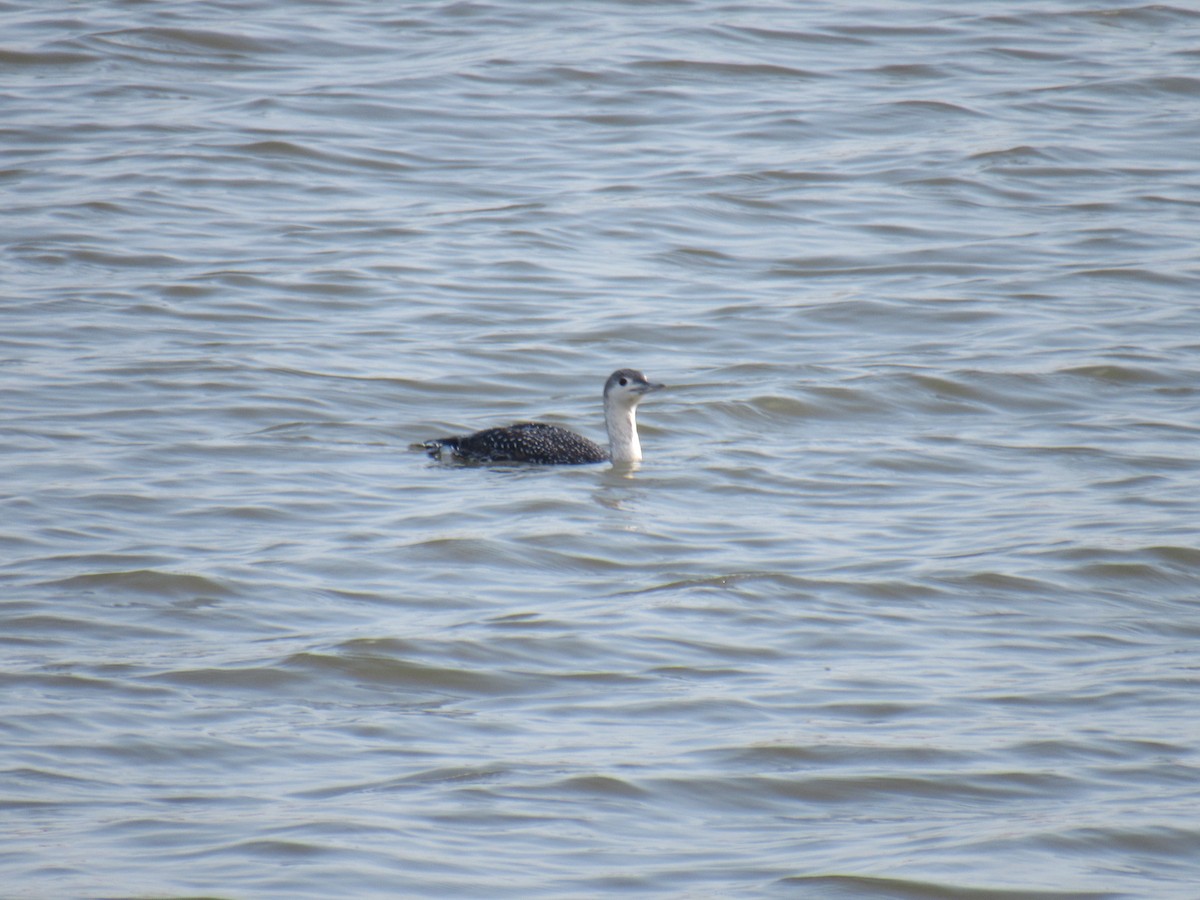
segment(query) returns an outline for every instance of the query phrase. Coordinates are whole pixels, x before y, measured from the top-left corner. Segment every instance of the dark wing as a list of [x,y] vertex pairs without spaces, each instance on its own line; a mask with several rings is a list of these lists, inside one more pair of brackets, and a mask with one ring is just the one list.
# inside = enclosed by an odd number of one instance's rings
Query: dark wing
[[540,464],[581,464],[607,461],[608,453],[595,443],[567,429],[543,423],[519,423],[511,426],[484,430],[471,435],[440,439],[424,444],[436,456],[444,448],[450,449],[455,457],[467,461],[492,462],[518,462]]

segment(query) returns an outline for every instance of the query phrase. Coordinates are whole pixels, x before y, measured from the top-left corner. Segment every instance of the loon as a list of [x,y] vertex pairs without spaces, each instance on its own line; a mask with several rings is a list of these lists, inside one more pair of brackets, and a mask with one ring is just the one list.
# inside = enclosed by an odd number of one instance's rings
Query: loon
[[611,461],[615,463],[635,463],[642,458],[635,417],[636,407],[646,394],[662,389],[664,385],[650,382],[641,372],[631,369],[619,369],[611,374],[605,384],[603,393],[605,417],[609,446],[608,450],[588,439],[564,428],[544,423],[524,422],[505,427],[492,428],[469,435],[452,436],[427,441],[417,446],[428,451],[433,458],[461,462],[517,462],[547,465],[575,465]]

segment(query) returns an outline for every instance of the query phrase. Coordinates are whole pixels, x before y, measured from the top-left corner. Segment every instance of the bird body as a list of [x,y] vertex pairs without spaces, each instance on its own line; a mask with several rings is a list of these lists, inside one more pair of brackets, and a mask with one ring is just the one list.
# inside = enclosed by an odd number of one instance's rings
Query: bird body
[[631,463],[641,460],[640,442],[637,433],[635,412],[638,403],[647,393],[661,389],[663,385],[649,382],[642,373],[631,369],[621,369],[613,373],[606,382],[604,390],[605,421],[609,440],[608,450],[588,439],[567,429],[545,423],[527,422],[480,431],[473,434],[447,437],[424,442],[420,446],[436,458],[458,462],[504,463],[525,463],[545,465],[573,465],[604,462]]
[[524,422],[505,427],[492,428],[472,434],[438,439],[425,443],[425,447],[440,456],[447,451],[460,460],[499,462],[524,462],[536,464],[580,464],[602,462],[609,458],[609,453],[592,441],[567,429],[545,423]]

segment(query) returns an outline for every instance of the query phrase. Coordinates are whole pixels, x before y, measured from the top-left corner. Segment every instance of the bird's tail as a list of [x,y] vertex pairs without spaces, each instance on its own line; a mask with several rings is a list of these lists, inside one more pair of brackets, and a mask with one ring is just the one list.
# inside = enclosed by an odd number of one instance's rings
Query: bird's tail
[[432,457],[436,459],[443,457],[443,454],[454,454],[458,452],[461,438],[457,436],[452,436],[427,441],[414,445],[414,448],[423,449]]

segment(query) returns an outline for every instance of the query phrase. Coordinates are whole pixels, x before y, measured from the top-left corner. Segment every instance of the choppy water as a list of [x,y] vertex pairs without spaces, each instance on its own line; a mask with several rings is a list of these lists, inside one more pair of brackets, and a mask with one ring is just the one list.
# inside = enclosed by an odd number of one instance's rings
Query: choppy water
[[[0,5],[0,291],[0,680],[0,877],[6,897],[428,897],[1187,898],[1200,893],[1200,14],[1190,4],[753,2],[160,3],[25,1]],[[407,449],[413,440],[538,417],[600,437],[599,385],[616,366],[635,366],[674,387],[642,405],[644,464],[638,471],[447,468]]]

